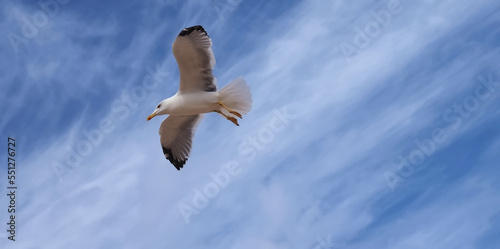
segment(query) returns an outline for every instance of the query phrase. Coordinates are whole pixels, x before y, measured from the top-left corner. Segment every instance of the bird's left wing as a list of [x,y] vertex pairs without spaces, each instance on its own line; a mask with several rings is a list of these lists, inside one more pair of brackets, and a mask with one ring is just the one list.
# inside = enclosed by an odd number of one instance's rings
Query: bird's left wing
[[178,65],[180,74],[180,82],[179,93],[199,92],[202,91],[213,92],[217,90],[216,81],[212,74],[212,70],[215,65],[215,58],[211,48],[212,44],[212,41],[203,27],[198,25],[183,29],[179,34],[172,45],[172,49]]
[[198,115],[187,115],[183,116],[173,115],[169,115],[162,123],[159,130],[161,144],[165,157],[174,165],[177,170],[180,170],[186,162],[189,156],[196,127],[204,116],[200,114]]

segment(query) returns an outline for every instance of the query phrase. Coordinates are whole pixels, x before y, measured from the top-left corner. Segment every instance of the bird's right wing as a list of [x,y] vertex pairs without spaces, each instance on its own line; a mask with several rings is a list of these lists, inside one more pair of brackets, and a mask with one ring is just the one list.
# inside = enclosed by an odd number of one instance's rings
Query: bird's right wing
[[173,115],[169,115],[162,123],[159,130],[161,144],[165,157],[174,165],[177,170],[180,170],[186,162],[189,156],[195,131],[199,123],[202,119],[203,115],[199,114],[200,115],[187,115],[183,116]]
[[180,74],[180,84],[179,93],[198,92],[203,91],[212,92],[217,90],[216,84],[216,80],[212,74],[212,70],[215,65],[215,58],[211,48],[212,44],[212,41],[203,27],[198,25],[183,29],[176,38],[172,46],[173,53],[177,61]]

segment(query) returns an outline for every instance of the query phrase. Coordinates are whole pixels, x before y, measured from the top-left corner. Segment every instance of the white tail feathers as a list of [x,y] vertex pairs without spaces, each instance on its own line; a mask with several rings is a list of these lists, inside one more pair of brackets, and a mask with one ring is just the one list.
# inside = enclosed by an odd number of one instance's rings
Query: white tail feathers
[[219,91],[219,101],[231,109],[243,115],[248,113],[251,109],[252,103],[251,93],[249,88],[244,79],[240,77],[235,80],[225,87]]

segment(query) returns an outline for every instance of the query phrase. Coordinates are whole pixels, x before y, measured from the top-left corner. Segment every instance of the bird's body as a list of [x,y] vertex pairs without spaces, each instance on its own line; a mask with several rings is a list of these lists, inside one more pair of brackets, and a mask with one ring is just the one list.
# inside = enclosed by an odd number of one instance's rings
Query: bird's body
[[217,112],[233,123],[239,125],[236,118],[240,118],[250,111],[252,102],[250,90],[242,78],[237,79],[219,91],[217,91],[216,81],[211,71],[215,65],[215,59],[211,47],[212,43],[210,38],[202,26],[192,26],[181,31],[174,42],[172,49],[179,67],[180,77],[179,91],[173,96],[160,102],[153,113],[148,117],[148,121],[158,115],[169,115],[162,123],[159,130],[162,149],[165,156],[179,171],[185,164],[190,153],[193,136],[196,128],[205,113]]
[[180,94],[178,93],[164,101],[166,105],[166,109],[164,114],[177,115],[191,115],[207,113],[212,112],[220,107],[216,104],[219,99],[219,92],[207,92],[202,94],[190,93]]

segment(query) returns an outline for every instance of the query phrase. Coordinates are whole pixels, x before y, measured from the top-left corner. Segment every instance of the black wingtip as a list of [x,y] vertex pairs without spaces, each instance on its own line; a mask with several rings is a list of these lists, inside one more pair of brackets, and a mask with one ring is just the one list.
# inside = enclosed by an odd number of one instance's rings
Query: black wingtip
[[199,31],[203,33],[208,36],[209,36],[207,32],[205,30],[201,25],[195,25],[197,26],[193,26],[183,29],[179,34],[179,36],[185,36],[190,34],[195,30]]
[[171,149],[170,149],[163,147],[162,148],[162,149],[166,159],[168,159],[173,166],[179,171],[180,171],[181,167],[182,169],[187,160],[187,158],[183,160],[178,160],[174,159]]

